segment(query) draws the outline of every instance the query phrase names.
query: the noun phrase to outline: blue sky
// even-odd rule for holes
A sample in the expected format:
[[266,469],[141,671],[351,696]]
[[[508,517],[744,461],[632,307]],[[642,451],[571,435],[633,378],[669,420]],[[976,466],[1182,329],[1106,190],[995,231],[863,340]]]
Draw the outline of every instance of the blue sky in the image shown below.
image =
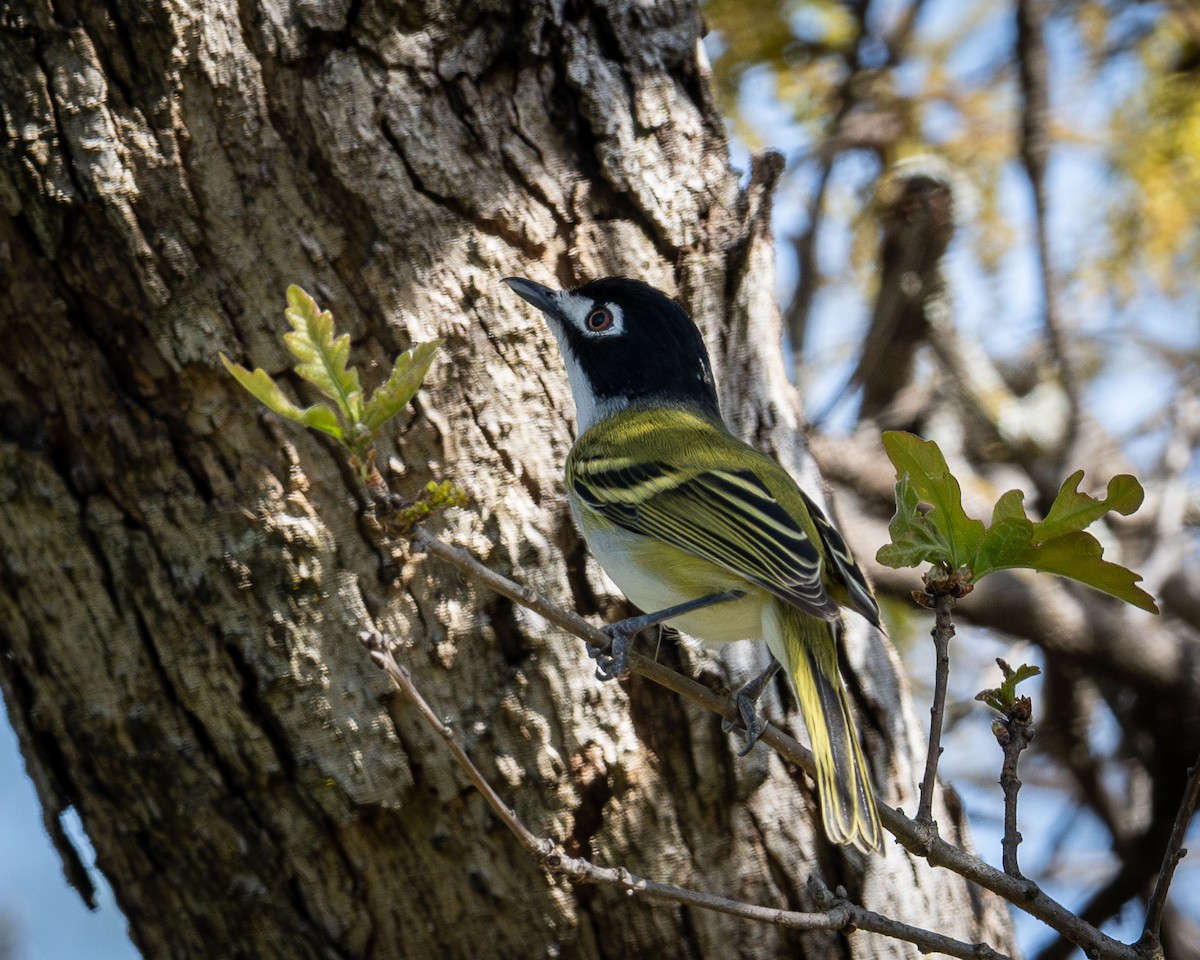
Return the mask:
[[[135,960],[139,955],[127,937],[125,921],[99,871],[91,870],[99,890],[99,910],[90,912],[79,897],[66,883],[60,863],[45,830],[32,781],[27,777],[14,733],[5,717],[0,726],[0,917],[9,930],[15,960]],[[85,861],[91,864],[92,851],[75,816],[69,813],[65,824]]]

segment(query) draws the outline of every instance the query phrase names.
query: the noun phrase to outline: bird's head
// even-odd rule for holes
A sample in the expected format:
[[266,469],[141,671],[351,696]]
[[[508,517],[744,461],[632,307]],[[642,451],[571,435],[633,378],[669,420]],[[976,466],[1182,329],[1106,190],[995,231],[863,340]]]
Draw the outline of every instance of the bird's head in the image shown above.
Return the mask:
[[505,281],[516,293],[543,312],[560,347],[575,400],[580,434],[599,420],[635,403],[687,405],[719,418],[719,407],[710,361],[699,329],[680,305],[661,292],[641,281],[618,276],[591,281],[573,290],[555,290],[524,278],[509,278]]

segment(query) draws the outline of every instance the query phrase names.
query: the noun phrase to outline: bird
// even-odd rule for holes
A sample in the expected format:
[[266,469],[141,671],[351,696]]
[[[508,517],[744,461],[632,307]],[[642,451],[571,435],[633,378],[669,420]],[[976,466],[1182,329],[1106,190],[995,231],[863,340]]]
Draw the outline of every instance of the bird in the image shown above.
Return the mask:
[[522,277],[504,280],[513,291],[543,313],[561,351],[575,405],[578,430],[564,467],[567,497],[584,539],[596,560],[627,598],[645,613],[604,627],[611,641],[608,652],[590,649],[601,681],[626,675],[633,636],[650,625],[665,624],[712,646],[745,639],[764,639],[773,657],[771,667],[742,687],[735,699],[746,730],[745,754],[766,729],[754,703],[770,677],[782,667],[792,686],[810,736],[824,831],[831,841],[867,852],[881,849],[881,828],[871,780],[838,666],[843,606],[855,610],[880,629],[880,612],[870,586],[839,531],[778,462],[736,437],[722,419],[712,367],[700,330],[681,305],[651,285],[628,277],[605,277],[562,291]]

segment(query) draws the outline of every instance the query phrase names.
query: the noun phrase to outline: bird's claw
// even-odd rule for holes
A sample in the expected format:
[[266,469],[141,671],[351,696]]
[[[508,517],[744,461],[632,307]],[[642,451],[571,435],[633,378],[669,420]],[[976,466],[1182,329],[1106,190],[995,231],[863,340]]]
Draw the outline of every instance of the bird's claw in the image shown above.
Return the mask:
[[601,627],[602,631],[610,637],[610,645],[607,651],[587,643],[587,652],[589,657],[597,661],[596,678],[602,682],[619,678],[628,675],[632,637],[628,632],[620,628],[620,624]]
[[766,730],[768,724],[761,717],[756,714],[746,723],[745,738],[745,742],[742,748],[738,752],[738,757],[744,757],[753,749]]
[[[737,756],[746,756],[753,748],[766,730],[767,724],[757,711],[757,702],[765,686],[779,670],[779,663],[773,659],[767,669],[740,688],[734,697],[745,733],[745,743]],[[722,730],[728,734],[736,725],[730,720],[722,720]]]
[[[738,757],[744,757],[750,752],[765,732],[768,724],[758,713],[754,699],[739,691],[735,698],[744,730],[745,742],[743,746],[738,752]],[[735,722],[728,719],[722,719],[722,731],[729,734],[736,726]]]

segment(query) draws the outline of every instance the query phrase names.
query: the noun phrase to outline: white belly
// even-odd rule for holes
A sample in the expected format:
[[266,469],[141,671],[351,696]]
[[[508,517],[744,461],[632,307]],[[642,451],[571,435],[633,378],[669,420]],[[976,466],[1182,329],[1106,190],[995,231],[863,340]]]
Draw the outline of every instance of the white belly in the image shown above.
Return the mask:
[[769,595],[758,586],[707,561],[701,560],[671,546],[611,525],[588,522],[580,523],[593,556],[626,597],[643,611],[652,613],[711,594],[733,589],[746,590],[746,597],[705,607],[665,621],[671,626],[701,641],[716,644],[761,637],[763,609]]

